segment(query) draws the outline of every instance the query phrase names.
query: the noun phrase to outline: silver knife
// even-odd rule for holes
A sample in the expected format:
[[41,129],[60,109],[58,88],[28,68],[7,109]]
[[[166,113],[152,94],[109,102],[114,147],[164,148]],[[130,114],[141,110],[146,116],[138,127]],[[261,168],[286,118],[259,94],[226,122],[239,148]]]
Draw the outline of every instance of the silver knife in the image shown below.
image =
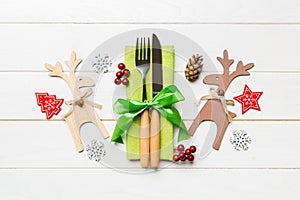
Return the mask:
[[152,37],[152,79],[153,93],[153,97],[163,89],[163,82],[162,61],[162,54],[161,45],[159,40],[155,34],[153,34]]
[[[163,84],[162,59],[162,53],[161,46],[160,42],[158,38],[154,33],[152,36],[152,79],[153,95],[153,99],[163,88]],[[154,109],[152,109],[151,117],[150,138],[150,161],[151,167],[155,169],[158,168],[160,157],[160,116],[158,111]]]

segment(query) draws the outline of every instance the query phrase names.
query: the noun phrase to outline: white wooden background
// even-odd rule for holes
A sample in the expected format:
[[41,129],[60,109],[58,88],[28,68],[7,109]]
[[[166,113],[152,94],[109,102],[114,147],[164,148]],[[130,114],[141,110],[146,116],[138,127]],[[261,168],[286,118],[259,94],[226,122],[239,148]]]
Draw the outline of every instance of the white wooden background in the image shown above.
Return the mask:
[[[296,0],[255,0],[247,1],[223,0],[190,1],[186,2],[174,0],[147,1],[143,0],[125,1],[121,0],[113,1],[52,0],[47,2],[38,0],[0,0],[0,86],[1,90],[0,109],[0,200],[83,199],[186,199],[300,199],[300,106],[299,102],[300,68],[299,60],[300,34],[300,2]],[[239,104],[233,109],[238,115],[237,120],[229,127],[220,151],[212,153],[207,159],[200,161],[186,169],[174,167],[146,175],[133,175],[99,167],[80,154],[74,151],[73,143],[67,125],[57,117],[48,123],[39,112],[35,102],[34,91],[44,91],[66,97],[70,95],[64,82],[49,78],[43,66],[45,62],[54,63],[58,60],[66,60],[71,50],[76,50],[80,57],[85,58],[97,46],[114,35],[137,28],[165,28],[179,32],[193,39],[202,46],[212,58],[220,54],[224,48],[229,49],[230,55],[237,60],[252,61],[256,64],[249,78],[236,80],[227,95],[231,97],[241,94],[245,82],[255,91],[265,91],[260,100],[262,112],[250,111],[242,117]],[[244,128],[252,137],[253,143],[247,152],[236,152],[229,142],[231,131]],[[111,132],[113,127],[111,107],[107,106],[101,114],[108,128]],[[104,98],[112,96],[112,88],[106,88],[98,100],[104,104],[111,103]],[[104,81],[112,81],[113,73],[105,76]],[[178,75],[183,74],[181,69],[177,69]],[[196,89],[196,85],[191,86]]]

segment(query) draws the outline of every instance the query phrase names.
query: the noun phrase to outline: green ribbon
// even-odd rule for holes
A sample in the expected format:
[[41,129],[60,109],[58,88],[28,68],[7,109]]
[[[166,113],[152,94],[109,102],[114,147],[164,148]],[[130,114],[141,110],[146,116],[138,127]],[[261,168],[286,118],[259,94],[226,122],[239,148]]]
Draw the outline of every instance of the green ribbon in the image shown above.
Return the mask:
[[180,115],[177,109],[173,105],[173,104],[184,100],[184,98],[180,91],[179,91],[175,85],[170,85],[162,90],[151,100],[146,100],[142,102],[136,100],[132,100],[118,99],[114,104],[113,108],[115,113],[122,115],[117,121],[111,141],[123,144],[122,136],[128,129],[131,125],[135,117],[139,115],[145,110],[151,108],[155,108],[162,116],[175,125],[179,127],[178,142],[184,140],[188,139],[190,137],[186,127],[182,120]]

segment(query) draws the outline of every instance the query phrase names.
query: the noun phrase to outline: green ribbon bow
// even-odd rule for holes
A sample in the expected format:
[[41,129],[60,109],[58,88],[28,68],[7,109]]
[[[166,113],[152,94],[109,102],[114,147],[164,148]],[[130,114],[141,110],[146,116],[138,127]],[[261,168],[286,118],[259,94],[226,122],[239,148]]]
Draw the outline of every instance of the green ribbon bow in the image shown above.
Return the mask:
[[118,99],[115,103],[113,107],[115,113],[122,115],[117,121],[111,141],[123,144],[122,136],[126,130],[130,127],[132,123],[134,118],[139,115],[145,110],[149,108],[155,108],[162,116],[175,125],[179,128],[178,141],[180,141],[190,138],[186,127],[182,120],[180,115],[177,109],[172,105],[178,102],[184,100],[183,96],[180,92],[175,85],[170,85],[162,90],[151,100],[146,100],[142,102],[136,100],[132,100]]

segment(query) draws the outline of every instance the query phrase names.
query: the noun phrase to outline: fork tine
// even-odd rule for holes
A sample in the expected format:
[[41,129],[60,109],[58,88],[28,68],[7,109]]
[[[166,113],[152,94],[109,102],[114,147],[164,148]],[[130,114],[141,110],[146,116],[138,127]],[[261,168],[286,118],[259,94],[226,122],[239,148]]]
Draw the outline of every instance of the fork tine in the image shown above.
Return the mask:
[[143,52],[143,60],[146,60],[146,46],[145,37],[142,39],[144,40],[143,43],[144,47]]
[[139,60],[143,60],[142,53],[143,48],[142,50],[143,47],[142,44],[143,46],[142,41],[142,37],[140,40],[140,53],[139,51],[140,55]]
[[150,40],[148,36],[148,42],[147,55],[147,61],[150,61]]
[[150,53],[151,55],[150,48],[150,38],[148,37],[140,37],[140,38],[138,37],[136,41],[135,56],[135,60],[136,66],[144,65],[145,64],[149,64],[150,62]]
[[139,58],[139,49],[138,42],[139,38],[137,38],[136,42],[135,55],[135,60],[138,60]]

